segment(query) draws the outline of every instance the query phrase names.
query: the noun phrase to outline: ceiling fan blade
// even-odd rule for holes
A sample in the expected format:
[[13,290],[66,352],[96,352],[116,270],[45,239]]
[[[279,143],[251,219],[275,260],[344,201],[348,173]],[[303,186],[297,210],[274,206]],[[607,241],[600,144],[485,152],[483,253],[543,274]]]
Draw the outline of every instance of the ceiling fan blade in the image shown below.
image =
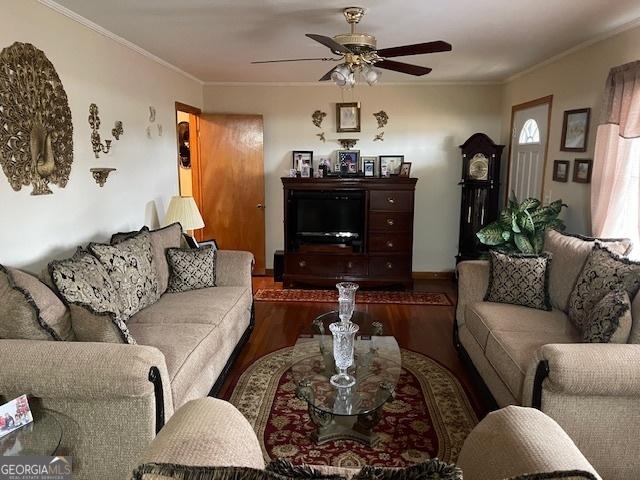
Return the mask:
[[330,49],[334,52],[339,53],[353,53],[346,47],[338,43],[330,37],[316,34],[306,34],[307,37],[312,39],[322,44]]
[[327,81],[331,79],[331,76],[333,72],[335,69],[335,67],[330,70],[322,77],[318,80],[321,81]]
[[432,53],[450,51],[452,50],[452,46],[448,43],[443,41],[433,41],[424,43],[408,45],[377,50],[378,55],[387,58],[393,57],[415,55]]
[[399,72],[416,76],[420,76],[425,75],[431,72],[433,70],[431,68],[408,64],[391,60],[383,60],[375,63],[375,67]]
[[287,62],[310,61],[338,61],[341,59],[337,58],[321,57],[323,58],[308,58],[286,59],[271,60],[263,61],[252,61],[251,64],[255,64],[276,63]]

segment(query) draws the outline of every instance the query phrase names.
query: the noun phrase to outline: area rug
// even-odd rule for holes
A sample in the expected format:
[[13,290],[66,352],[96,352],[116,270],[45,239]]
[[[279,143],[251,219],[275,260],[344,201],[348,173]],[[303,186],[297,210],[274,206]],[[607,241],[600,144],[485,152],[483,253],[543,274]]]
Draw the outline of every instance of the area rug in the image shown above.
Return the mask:
[[[451,306],[452,302],[445,293],[419,292],[381,291],[359,291],[357,294],[356,303],[371,304],[403,304],[420,305],[443,306]],[[337,290],[316,290],[294,289],[259,289],[256,293],[254,297],[256,301],[275,302],[315,302],[336,303],[338,300],[337,295]]]
[[[383,418],[374,430],[380,439],[374,447],[350,440],[331,441],[318,446],[312,439],[313,425],[308,415],[306,402],[297,398],[295,382],[289,370],[294,347],[288,347],[264,356],[254,363],[241,377],[231,396],[230,400],[251,423],[260,441],[265,459],[285,458],[297,464],[302,463],[343,467],[360,467],[366,464],[374,466],[395,467],[409,466],[436,457],[447,462],[455,462],[465,439],[477,422],[477,418],[460,384],[450,371],[429,357],[401,348],[403,367],[394,400],[385,404]],[[311,342],[308,352],[297,349],[296,354],[313,356],[317,347]]]

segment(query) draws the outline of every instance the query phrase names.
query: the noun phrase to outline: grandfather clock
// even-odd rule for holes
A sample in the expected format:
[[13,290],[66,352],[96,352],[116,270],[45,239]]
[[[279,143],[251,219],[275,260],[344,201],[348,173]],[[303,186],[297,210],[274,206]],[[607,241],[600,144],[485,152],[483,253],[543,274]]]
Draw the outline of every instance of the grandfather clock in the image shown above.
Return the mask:
[[459,252],[456,258],[458,262],[465,260],[476,259],[487,249],[477,239],[476,234],[480,229],[497,219],[498,213],[500,174],[500,162],[504,145],[497,145],[486,135],[482,133],[476,133],[460,146],[462,155],[462,175],[460,183],[462,192],[459,243]]

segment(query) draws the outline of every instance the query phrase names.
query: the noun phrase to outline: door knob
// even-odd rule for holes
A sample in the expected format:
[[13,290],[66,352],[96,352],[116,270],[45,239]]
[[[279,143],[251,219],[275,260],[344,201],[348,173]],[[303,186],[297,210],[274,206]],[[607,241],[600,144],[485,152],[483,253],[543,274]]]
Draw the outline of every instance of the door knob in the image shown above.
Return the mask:
[[265,209],[265,207],[262,203],[258,203],[260,204],[257,204],[256,208],[261,209]]

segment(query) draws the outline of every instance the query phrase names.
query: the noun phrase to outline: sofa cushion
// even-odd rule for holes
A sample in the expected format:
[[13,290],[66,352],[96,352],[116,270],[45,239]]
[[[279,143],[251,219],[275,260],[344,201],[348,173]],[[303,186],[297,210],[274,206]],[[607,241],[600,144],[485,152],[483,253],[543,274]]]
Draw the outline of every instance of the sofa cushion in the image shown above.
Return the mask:
[[201,289],[178,293],[166,293],[155,304],[139,312],[130,319],[128,323],[145,323],[166,324],[197,323],[217,325],[228,311],[236,305],[250,308],[252,297],[250,289],[246,287],[214,287],[216,288]]
[[618,289],[609,293],[602,298],[589,313],[583,326],[582,333],[583,342],[591,343],[627,343],[631,329],[632,322],[631,313],[631,304],[627,292],[622,289]]
[[[182,248],[187,246],[182,233],[182,226],[178,223],[174,223],[165,227],[150,231],[151,241],[158,282],[158,290],[160,295],[166,291],[168,285],[169,273],[169,269],[166,257],[166,251],[170,248]],[[112,235],[110,244],[117,244],[134,236],[140,232],[138,230],[133,232],[122,232]]]
[[488,289],[484,301],[514,304],[544,310],[551,310],[548,289],[548,278],[551,260],[548,254],[537,255],[519,254],[505,254],[491,250],[490,255],[490,269]]
[[192,249],[186,249],[172,248],[168,249],[166,254],[170,273],[167,291],[171,293],[181,292],[205,288],[215,287],[216,259],[215,250],[209,245],[200,248]]
[[545,332],[556,333],[575,332],[575,327],[570,323],[566,314],[559,310],[545,311],[507,304],[484,302],[468,304],[465,315],[467,327],[478,343],[485,348],[490,330],[499,330],[519,332]]
[[71,310],[71,318],[77,340],[82,341],[104,341],[135,344],[135,340],[131,336],[124,322],[119,298],[114,285],[106,270],[96,257],[79,248],[72,257],[66,260],[50,262],[49,267],[50,275],[56,288]]
[[544,345],[555,343],[577,343],[581,341],[580,333],[575,329],[562,332],[528,331],[529,332],[515,331],[492,330],[488,337],[485,352],[487,359],[516,399],[521,403],[522,397],[522,388],[527,370],[534,357],[535,352]]
[[568,312],[568,306],[569,298],[588,256],[593,248],[596,240],[605,243],[608,249],[621,255],[626,255],[633,245],[629,239],[598,239],[576,235],[572,235],[561,233],[555,230],[548,230],[545,235],[544,250],[552,254],[553,260],[551,267],[549,281],[549,288],[552,307]]
[[584,267],[570,296],[569,305],[569,318],[579,329],[583,328],[589,314],[600,300],[611,291],[620,288],[624,289],[630,298],[634,298],[640,288],[640,262],[633,262],[610,251],[602,244],[596,242],[592,251],[589,255]]
[[156,302],[160,296],[157,275],[152,250],[150,235],[146,227],[136,235],[115,245],[111,245],[91,243],[88,248],[95,255],[106,270],[113,283],[120,299],[122,316],[124,321],[140,310]]
[[73,334],[69,312],[67,308],[52,290],[34,276],[22,271],[0,265],[0,338],[9,339],[42,340],[73,340]]

